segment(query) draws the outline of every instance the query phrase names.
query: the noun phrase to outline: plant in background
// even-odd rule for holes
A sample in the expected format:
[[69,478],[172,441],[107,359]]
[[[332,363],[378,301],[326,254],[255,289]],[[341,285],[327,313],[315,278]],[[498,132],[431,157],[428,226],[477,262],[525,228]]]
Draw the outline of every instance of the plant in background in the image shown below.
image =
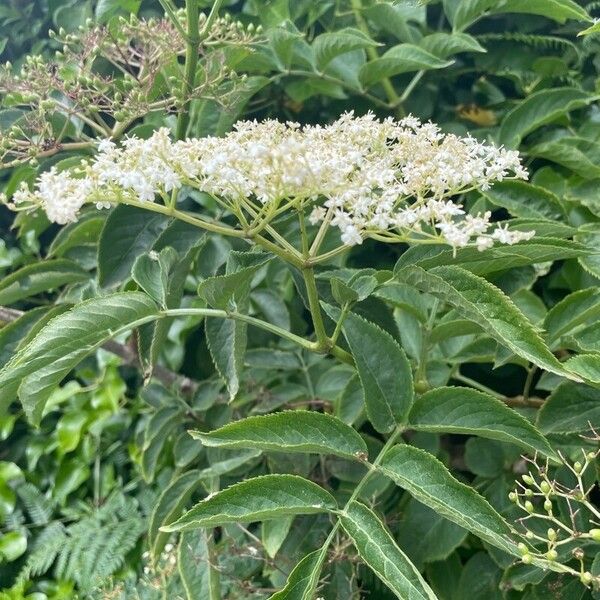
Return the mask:
[[[185,13],[164,0],[166,19],[127,18],[58,35],[66,46],[52,71],[38,58],[24,66],[55,84],[49,98],[44,83],[33,97],[5,96],[14,130],[3,146],[14,169],[4,191],[23,236],[43,240],[47,264],[22,251],[18,260],[30,262],[0,282],[0,303],[29,310],[2,309],[11,323],[0,331],[2,397],[8,436],[35,439],[9,404],[18,397],[27,419],[63,436],[61,460],[77,451],[80,470],[57,503],[68,522],[38,534],[28,523],[27,510],[5,520],[0,543],[9,548],[14,598],[32,591],[60,595],[44,577],[65,578],[68,593],[101,597],[350,598],[354,597],[485,598],[589,597],[597,593],[596,436],[582,435],[597,428],[598,381],[596,212],[595,31],[575,40],[590,15],[575,1],[398,4],[389,2],[242,2],[230,7],[236,16],[219,19],[220,1],[203,17],[196,2],[187,1]],[[94,380],[106,356],[101,348],[120,356],[118,405],[108,409],[106,445],[98,444],[94,409],[55,400]],[[53,466],[44,482],[30,463],[24,480],[14,465],[6,469],[8,495],[30,485],[52,499]],[[83,66],[70,91],[65,88],[68,56]],[[120,547],[114,563],[91,559],[111,547]],[[23,465],[24,453],[16,443],[9,464]],[[75,90],[79,94],[67,108],[55,104]],[[151,51],[163,43],[169,50],[153,63]],[[61,122],[60,143],[44,146]],[[14,91],[26,81],[5,75]]]

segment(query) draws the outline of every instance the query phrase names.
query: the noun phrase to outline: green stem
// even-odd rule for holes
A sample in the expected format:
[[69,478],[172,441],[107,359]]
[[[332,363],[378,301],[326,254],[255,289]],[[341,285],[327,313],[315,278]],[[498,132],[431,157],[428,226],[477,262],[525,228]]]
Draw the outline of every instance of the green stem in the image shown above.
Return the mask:
[[325,328],[319,302],[319,298],[313,267],[302,268],[302,272],[307,291],[309,306],[319,350],[329,350],[332,345]]
[[[357,485],[341,512],[342,513],[346,512],[350,505],[356,500],[363,489],[377,469],[377,467],[383,460],[388,452],[394,445],[404,430],[403,426],[398,426],[388,439],[373,463],[369,464],[367,472]],[[318,565],[311,576],[311,584],[316,585],[314,578],[319,576],[328,548],[335,536],[340,526],[340,520],[338,519],[329,534],[322,547]]]
[[[358,27],[366,36],[370,38],[370,33],[368,25],[362,14],[362,4],[361,0],[351,0],[352,9]],[[391,106],[399,107],[401,103],[399,98],[390,79],[386,77],[381,82],[389,102]],[[371,61],[377,60],[379,57],[377,50],[372,46],[368,46],[366,49],[367,55]]]
[[199,21],[199,9],[197,0],[186,0],[186,11],[187,25],[186,48],[184,75],[184,90],[185,102],[180,111],[178,116],[176,132],[176,139],[182,139],[185,137],[189,123],[189,113],[191,101],[191,95],[195,86],[196,73],[198,61],[198,54],[200,42]]

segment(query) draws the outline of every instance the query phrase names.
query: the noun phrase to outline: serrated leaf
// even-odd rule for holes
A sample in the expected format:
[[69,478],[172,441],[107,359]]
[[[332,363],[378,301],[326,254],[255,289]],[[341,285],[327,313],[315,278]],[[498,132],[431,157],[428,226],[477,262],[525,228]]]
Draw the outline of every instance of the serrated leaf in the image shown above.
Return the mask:
[[578,378],[569,374],[544,343],[536,329],[503,292],[485,280],[457,266],[442,266],[426,271],[419,267],[407,267],[397,272],[396,277],[454,306],[459,314],[481,326],[489,335],[518,355],[551,372],[577,380]]
[[600,354],[589,354],[579,354],[570,358],[564,363],[565,367],[569,372],[574,373],[583,379],[587,383],[596,385],[600,385]]
[[115,286],[129,279],[132,266],[138,256],[150,250],[169,223],[168,217],[145,210],[125,205],[119,205],[112,210],[107,219],[101,233],[98,248],[98,282],[103,287],[110,287]]
[[410,265],[419,266],[427,270],[435,266],[448,265],[457,265],[477,275],[486,275],[509,269],[563,259],[584,257],[589,255],[592,251],[587,245],[572,241],[554,238],[543,238],[537,237],[512,245],[500,245],[481,251],[476,248],[470,247],[453,250],[443,245],[414,246],[405,251],[396,264],[397,269]]
[[[405,419],[414,399],[413,381],[411,368],[405,353],[399,343],[388,333],[376,325],[350,312],[344,322],[343,331],[355,361],[358,374],[363,388],[365,405],[368,416],[375,429],[380,432],[388,432]],[[330,306],[329,311],[334,315],[340,311],[332,311]]]
[[45,291],[51,291],[61,286],[90,279],[90,274],[73,261],[65,259],[54,259],[34,263],[21,268],[2,278],[0,282],[0,305],[9,305],[21,300]]
[[418,46],[406,43],[395,46],[386,52],[380,58],[364,63],[359,72],[359,79],[362,85],[367,88],[385,78],[404,73],[422,70],[440,69],[452,65],[453,61],[444,60]]
[[411,428],[423,431],[468,434],[513,443],[533,453],[539,452],[544,455],[557,460],[556,454],[547,441],[526,419],[499,400],[483,392],[463,387],[442,387],[427,392],[417,399],[409,415],[409,424]]
[[163,527],[163,531],[187,531],[200,528],[213,527],[229,523],[258,521],[287,515],[312,514],[332,511],[338,507],[332,495],[316,484],[301,477],[290,475],[265,475],[240,482],[203,500],[174,523]]
[[539,91],[529,96],[508,113],[502,122],[499,133],[499,140],[501,144],[511,148],[518,146],[522,138],[536,129],[577,108],[583,107],[593,101],[594,97],[582,90],[564,87]]
[[589,431],[591,427],[597,427],[600,422],[600,389],[582,384],[575,384],[571,382],[562,382],[545,401],[537,416],[537,426],[545,433],[571,433]]
[[288,452],[311,452],[329,454],[356,459],[364,458],[367,454],[367,447],[364,441],[356,431],[335,417],[322,413],[311,411],[287,411],[267,415],[250,417],[226,425],[216,430],[207,433],[196,431],[190,432],[193,437],[201,441],[205,446],[235,448],[252,448]]
[[559,221],[566,221],[566,212],[558,197],[550,191],[523,181],[506,181],[498,183],[489,189],[481,193],[492,203],[507,209],[513,216],[536,219],[545,219]]
[[337,31],[323,33],[317,36],[313,42],[312,47],[315,57],[315,61],[318,69],[322,70],[336,57],[358,49],[373,47],[379,45],[375,41],[366,35],[360,30],[352,28],[344,28]]
[[2,400],[3,406],[7,406],[18,393],[28,417],[34,424],[39,422],[46,401],[52,391],[75,365],[104,342],[132,328],[160,317],[154,302],[144,294],[133,292],[126,292],[93,299],[77,305],[71,310],[56,317],[43,327],[33,340],[19,351],[14,357],[0,372],[0,387],[3,393]]
[[378,466],[378,470],[389,477],[418,500],[453,522],[474,533],[491,544],[511,554],[516,554],[516,546],[509,538],[511,531],[509,526],[488,502],[473,489],[455,479],[441,462],[425,451],[406,445],[398,445],[389,450]]
[[339,516],[342,526],[353,542],[363,560],[396,595],[399,599],[424,600],[437,600],[437,597],[425,581],[416,568],[398,546],[386,528],[374,512],[359,502],[352,502]]

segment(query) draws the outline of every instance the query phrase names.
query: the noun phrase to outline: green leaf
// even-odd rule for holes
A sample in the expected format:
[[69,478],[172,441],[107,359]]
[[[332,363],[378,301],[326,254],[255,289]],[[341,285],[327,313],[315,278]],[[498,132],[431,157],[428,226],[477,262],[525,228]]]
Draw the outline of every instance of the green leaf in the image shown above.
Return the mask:
[[506,0],[493,12],[504,13],[520,13],[533,14],[547,17],[556,21],[561,24],[566,22],[566,20],[571,19],[590,22],[592,20],[586,11],[573,0]]
[[202,530],[190,532],[182,532],[178,546],[177,561],[178,571],[185,591],[187,600],[211,600],[221,597],[212,595],[213,586],[219,585],[214,579],[216,574],[211,566],[211,559],[209,552],[208,532]]
[[536,219],[545,219],[559,221],[566,221],[566,212],[558,197],[546,189],[521,181],[504,181],[496,184],[488,190],[481,192],[489,201],[510,211],[513,216]]
[[399,445],[392,448],[385,456],[377,468],[421,502],[453,522],[474,533],[491,544],[511,554],[516,554],[516,545],[508,538],[511,531],[509,526],[487,501],[472,488],[454,479],[442,463],[425,451],[406,445]]
[[527,152],[528,156],[547,160],[563,166],[571,170],[585,179],[595,179],[600,177],[600,144],[594,141],[573,137],[565,137],[538,144],[531,148]]
[[166,247],[158,253],[154,251],[142,255],[137,258],[133,266],[132,273],[132,277],[141,288],[151,297],[163,307],[167,308],[167,302],[168,288],[170,276],[175,269],[179,258],[177,253],[172,247]]
[[361,459],[367,456],[367,447],[364,441],[356,431],[335,417],[325,414],[312,411],[287,411],[267,415],[250,417],[226,425],[216,430],[206,433],[195,431],[190,432],[193,437],[200,440],[205,446],[236,448],[257,448],[263,450],[269,450],[289,452],[312,452],[337,455],[348,458]]
[[98,249],[98,282],[103,287],[113,287],[129,279],[131,270],[137,257],[150,250],[170,221],[166,216],[126,205],[119,205],[112,210],[107,218],[100,237]]
[[0,562],[10,562],[14,561],[25,553],[27,549],[27,539],[24,533],[20,531],[11,531],[0,535]]
[[3,278],[0,282],[0,305],[9,305],[25,298],[69,284],[89,280],[90,274],[73,261],[65,259],[54,259],[34,263],[21,268]]
[[518,146],[523,137],[540,127],[571,111],[584,106],[593,101],[594,97],[588,93],[578,89],[566,87],[542,90],[529,96],[508,113],[502,122],[499,134],[500,143],[513,149]]
[[149,421],[144,434],[144,440],[142,450],[141,472],[146,482],[151,482],[154,478],[156,468],[164,447],[170,435],[178,424],[182,416],[180,406],[164,406],[154,413]]
[[255,262],[253,265],[241,268],[225,275],[208,278],[201,282],[198,287],[198,295],[205,299],[210,306],[219,309],[225,309],[229,307],[232,302],[239,303],[245,300],[248,296],[250,292],[250,285],[254,276],[259,269],[272,259],[268,256],[263,254],[253,254]]
[[573,292],[564,298],[548,311],[544,321],[544,327],[548,333],[548,338],[552,341],[558,340],[561,336],[570,332],[576,327],[591,319],[597,318],[600,313],[600,288],[596,287],[591,287]]
[[491,8],[497,4],[498,0],[444,0],[444,10],[452,26],[454,31],[461,31],[465,29],[483,15]]
[[526,419],[499,400],[488,394],[464,387],[442,387],[427,392],[417,399],[409,415],[409,424],[411,428],[424,431],[469,434],[516,444],[532,453],[538,452],[557,460],[557,456],[545,438]]
[[454,550],[462,544],[468,535],[468,531],[448,520],[423,504],[410,497],[402,511],[401,517],[394,529],[398,532],[396,538],[398,543],[418,569],[422,571],[424,564],[443,560],[449,557]]
[[485,280],[457,266],[440,266],[427,271],[419,267],[406,267],[395,274],[397,278],[454,306],[460,315],[478,324],[492,337],[518,355],[551,372],[577,380],[578,378],[569,374],[544,343],[536,329],[503,292]]
[[380,432],[390,432],[396,424],[405,419],[414,399],[413,380],[410,365],[403,349],[391,335],[372,323],[350,312],[344,322],[343,331],[355,361],[358,373],[364,392],[364,397],[367,414],[375,429]]
[[373,47],[379,45],[375,41],[356,28],[344,28],[337,31],[323,33],[317,36],[312,45],[315,57],[317,68],[322,71],[334,58],[352,51],[364,48]]
[[141,0],[99,0],[96,5],[95,14],[97,23],[105,23],[113,16],[117,14],[123,14],[127,16],[131,14],[136,14],[140,8]]
[[450,66],[453,62],[440,58],[418,46],[406,43],[395,46],[386,52],[379,58],[366,63],[361,68],[359,72],[359,79],[362,85],[367,88],[383,79],[404,73],[422,70],[439,69]]
[[413,600],[437,600],[437,597],[427,584],[416,568],[398,546],[386,528],[374,512],[359,502],[352,502],[339,516],[342,526],[353,542],[363,560],[392,591],[401,599],[409,598]]
[[35,308],[26,312],[14,321],[5,325],[0,328],[0,368],[5,366],[12,358],[20,346],[25,344],[36,335],[39,330],[50,320],[68,309],[69,305],[57,305],[53,307],[41,307]]
[[153,559],[157,560],[165,545],[170,535],[160,531],[160,527],[178,518],[185,505],[188,501],[194,491],[202,482],[198,470],[190,470],[173,480],[164,490],[159,497],[153,510],[150,519],[148,531],[148,543],[151,550]]
[[587,383],[596,385],[600,385],[600,354],[579,354],[570,358],[564,363],[566,368],[569,372],[574,373],[582,378]]
[[6,407],[18,393],[28,417],[33,423],[39,423],[47,399],[52,391],[75,365],[104,342],[128,330],[159,317],[156,305],[147,295],[135,292],[127,292],[97,298],[81,303],[69,311],[54,318],[25,346],[15,356],[0,372],[0,388],[3,392],[2,406]]
[[478,41],[470,35],[462,33],[457,33],[451,34],[443,32],[438,32],[425,37],[419,42],[419,46],[423,48],[430,53],[442,59],[447,59],[451,56],[464,52],[474,52],[485,53],[486,51],[484,47],[480,45]]
[[537,422],[538,427],[545,433],[576,433],[590,431],[590,425],[595,428],[600,422],[600,389],[580,384],[575,384],[571,382],[562,382],[546,400],[538,413]]
[[317,550],[307,555],[294,567],[287,580],[285,587],[268,598],[268,600],[312,600],[324,559],[324,554],[322,550]]
[[259,521],[289,515],[320,513],[335,510],[337,505],[333,496],[316,484],[300,477],[291,475],[265,475],[240,482],[203,500],[174,523],[163,527],[163,531],[186,531],[200,528],[213,527],[229,523]]
[[281,546],[287,537],[293,522],[295,516],[288,516],[278,519],[273,519],[262,522],[261,530],[261,542],[270,558],[275,558]]
[[585,257],[593,251],[587,245],[569,240],[536,237],[531,240],[525,241],[512,245],[500,245],[481,251],[474,247],[460,248],[453,250],[444,245],[413,246],[404,252],[396,264],[396,270],[411,265],[417,265],[427,270],[433,267],[444,265],[454,265],[459,266],[477,275],[486,275],[509,269],[563,259]]
[[221,377],[226,383],[230,399],[236,398],[240,385],[240,375],[243,368],[244,356],[247,343],[247,324],[232,319],[208,318],[205,321],[205,329],[208,348],[216,368]]

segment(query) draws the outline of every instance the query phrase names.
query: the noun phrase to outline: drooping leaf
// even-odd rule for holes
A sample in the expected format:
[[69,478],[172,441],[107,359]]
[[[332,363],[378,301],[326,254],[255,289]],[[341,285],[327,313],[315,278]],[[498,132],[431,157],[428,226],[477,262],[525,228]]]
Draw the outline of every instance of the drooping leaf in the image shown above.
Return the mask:
[[287,411],[267,415],[250,417],[231,423],[211,432],[191,431],[192,436],[208,446],[235,448],[254,448],[287,452],[312,452],[337,455],[354,459],[366,456],[367,447],[364,441],[355,430],[335,417],[325,414],[312,411]]
[[156,305],[147,295],[135,292],[126,292],[98,298],[83,302],[69,311],[58,316],[45,325],[31,342],[21,349],[0,372],[0,388],[2,392],[2,406],[6,407],[18,394],[30,419],[35,423],[39,422],[46,400],[54,388],[75,365],[105,341],[125,331],[159,317]]
[[497,4],[497,0],[444,0],[444,10],[452,26],[454,31],[462,31],[487,12],[491,8]]
[[580,108],[590,103],[594,99],[590,94],[576,88],[569,88],[565,87],[539,91],[531,95],[508,113],[502,122],[499,134],[499,143],[512,148],[517,147],[522,138],[536,129],[575,109]]
[[353,542],[362,558],[366,563],[389,588],[401,599],[437,600],[437,597],[425,581],[416,568],[398,546],[386,528],[374,512],[359,502],[352,502],[339,516],[342,526]]
[[499,400],[486,393],[463,387],[442,387],[427,392],[417,399],[409,415],[409,423],[411,428],[424,431],[469,434],[516,444],[533,453],[539,452],[544,455],[557,459],[556,455],[546,439],[526,419]]
[[414,286],[423,291],[433,295],[455,307],[458,313],[481,326],[492,337],[518,355],[549,371],[571,378],[578,379],[568,373],[544,343],[536,329],[505,294],[485,280],[457,266],[440,266],[427,271],[419,267],[406,267],[396,273],[397,278]]
[[350,312],[344,322],[343,331],[355,361],[358,373],[364,392],[366,411],[373,426],[380,432],[390,432],[397,423],[405,419],[414,398],[413,382],[411,368],[404,351],[391,335],[372,323]]
[[186,531],[200,528],[213,527],[228,523],[257,521],[289,515],[312,514],[335,510],[337,505],[332,495],[316,484],[300,477],[291,475],[265,475],[240,482],[203,500],[171,525],[163,526],[163,531]]
[[491,544],[511,554],[515,554],[516,546],[510,539],[511,529],[504,519],[497,513],[489,503],[472,488],[456,480],[448,471],[443,464],[430,454],[417,448],[405,445],[398,445],[389,450],[377,468],[421,502],[455,523],[474,533]]
[[62,286],[90,279],[90,274],[73,261],[65,259],[53,259],[34,263],[21,268],[6,276],[0,282],[0,305],[9,305],[28,297],[33,296],[45,291],[52,291]]

